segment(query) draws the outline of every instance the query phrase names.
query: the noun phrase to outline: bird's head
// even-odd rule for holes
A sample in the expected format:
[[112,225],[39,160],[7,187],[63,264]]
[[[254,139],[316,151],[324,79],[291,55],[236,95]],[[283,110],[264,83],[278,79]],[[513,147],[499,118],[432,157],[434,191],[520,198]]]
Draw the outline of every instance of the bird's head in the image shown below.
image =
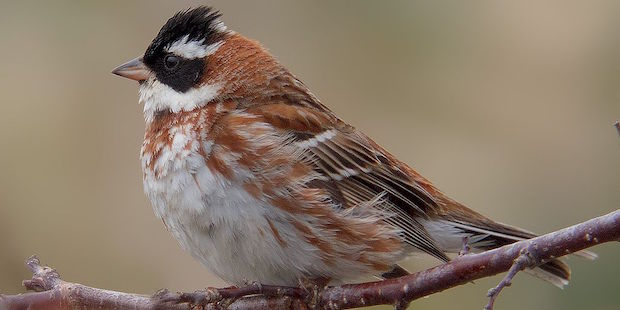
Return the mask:
[[208,7],[199,7],[191,10],[179,12],[166,22],[143,55],[115,68],[112,73],[138,81],[140,102],[144,104],[145,119],[149,121],[162,112],[176,113],[182,111],[189,111],[205,105],[209,102],[243,98],[253,98],[264,92],[261,88],[267,87],[266,82],[287,71],[277,61],[256,42],[248,39],[228,29],[220,19],[220,13]]

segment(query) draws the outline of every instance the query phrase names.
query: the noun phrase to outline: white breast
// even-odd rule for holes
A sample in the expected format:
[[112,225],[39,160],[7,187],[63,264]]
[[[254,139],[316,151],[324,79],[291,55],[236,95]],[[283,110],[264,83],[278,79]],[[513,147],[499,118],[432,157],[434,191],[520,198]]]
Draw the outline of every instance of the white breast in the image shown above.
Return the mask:
[[[172,147],[164,146],[164,150],[154,166],[157,174],[147,167],[149,155],[143,153],[144,189],[153,206],[155,214],[163,220],[168,229],[186,250],[224,280],[240,285],[248,281],[259,281],[265,284],[296,285],[303,274],[322,274],[328,269],[313,248],[306,246],[290,225],[285,214],[271,206],[252,197],[239,184],[234,184],[217,172],[213,173],[206,165],[204,158],[197,153],[198,143],[193,143],[189,150],[183,147],[189,140],[195,138],[180,129],[174,136]],[[279,231],[280,237],[291,246],[283,247],[275,238],[267,219]]]

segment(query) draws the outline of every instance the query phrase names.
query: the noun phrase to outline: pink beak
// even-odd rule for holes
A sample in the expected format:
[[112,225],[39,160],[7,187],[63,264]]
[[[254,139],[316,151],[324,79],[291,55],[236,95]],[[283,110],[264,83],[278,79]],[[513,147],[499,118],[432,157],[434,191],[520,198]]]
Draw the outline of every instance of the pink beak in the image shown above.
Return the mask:
[[142,57],[138,57],[121,65],[112,70],[112,73],[117,75],[137,81],[142,81],[147,80],[150,74],[150,70],[143,64]]

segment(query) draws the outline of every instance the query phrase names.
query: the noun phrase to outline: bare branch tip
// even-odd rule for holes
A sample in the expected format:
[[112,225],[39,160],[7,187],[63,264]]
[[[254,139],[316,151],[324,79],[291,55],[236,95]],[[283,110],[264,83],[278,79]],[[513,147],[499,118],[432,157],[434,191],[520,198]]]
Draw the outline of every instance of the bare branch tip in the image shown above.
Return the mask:
[[525,248],[520,251],[520,255],[515,259],[511,267],[505,277],[499,282],[497,286],[490,289],[487,293],[487,297],[489,297],[489,300],[487,304],[484,308],[484,310],[493,310],[495,300],[499,295],[502,290],[506,287],[511,286],[511,282],[514,277],[518,272],[523,270],[528,267],[536,265],[537,259],[533,257],[532,252],[528,249],[534,245],[530,244],[531,245]]
[[39,281],[34,280],[30,279],[32,280],[23,280],[22,282],[22,286],[24,286],[27,290],[36,291],[41,291],[43,290],[41,285],[37,282]]
[[32,272],[34,273],[41,267],[40,265],[40,261],[37,255],[33,255],[29,257],[28,257],[25,263]]

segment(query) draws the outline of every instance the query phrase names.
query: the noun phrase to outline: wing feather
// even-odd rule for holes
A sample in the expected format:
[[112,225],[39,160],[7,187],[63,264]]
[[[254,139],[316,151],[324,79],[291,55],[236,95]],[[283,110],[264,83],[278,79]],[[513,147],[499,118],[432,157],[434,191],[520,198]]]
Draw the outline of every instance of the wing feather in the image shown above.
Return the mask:
[[[449,259],[416,218],[425,218],[437,208],[437,203],[431,194],[400,170],[397,164],[390,161],[391,155],[385,153],[366,137],[350,126],[333,117],[329,118],[321,112],[310,108],[275,105],[261,105],[255,111],[265,116],[265,120],[274,126],[298,138],[294,143],[312,156],[313,169],[330,179],[340,192],[340,198],[344,200],[341,208],[348,208],[375,201],[380,197],[381,203],[374,204],[378,208],[383,208],[390,216],[384,221],[400,230],[403,240],[414,247],[443,260]],[[277,115],[285,115],[290,119],[284,122]],[[309,124],[307,130],[303,130],[302,124]],[[284,126],[288,123],[297,126]],[[317,119],[321,120],[319,129]]]

